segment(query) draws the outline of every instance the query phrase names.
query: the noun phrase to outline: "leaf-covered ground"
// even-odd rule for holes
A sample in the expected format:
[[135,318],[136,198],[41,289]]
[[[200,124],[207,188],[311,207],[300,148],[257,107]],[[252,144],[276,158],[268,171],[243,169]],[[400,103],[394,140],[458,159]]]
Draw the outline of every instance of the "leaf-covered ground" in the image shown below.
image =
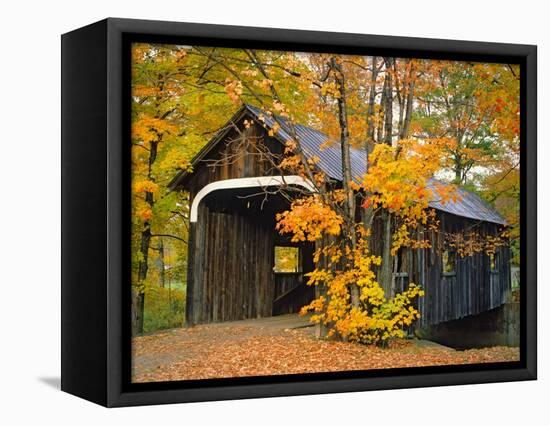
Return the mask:
[[293,316],[284,316],[270,319],[198,326],[187,329],[177,329],[133,338],[133,382],[147,382],[249,376],[339,371],[422,366],[515,361],[519,360],[519,348],[499,347],[458,351],[425,341],[411,340],[396,341],[387,349],[342,342],[315,339],[313,327],[292,328],[302,325],[304,321]]

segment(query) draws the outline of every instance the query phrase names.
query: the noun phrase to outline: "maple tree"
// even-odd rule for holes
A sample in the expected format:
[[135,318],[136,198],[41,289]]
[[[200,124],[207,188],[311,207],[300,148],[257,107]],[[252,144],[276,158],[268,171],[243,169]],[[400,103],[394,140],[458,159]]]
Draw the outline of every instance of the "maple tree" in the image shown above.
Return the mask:
[[[132,250],[133,325],[134,333],[141,333],[143,329],[145,299],[148,292],[154,291],[163,280],[168,260],[164,258],[165,247],[177,256],[170,265],[175,279],[183,281],[186,273],[186,259],[188,223],[188,194],[168,191],[167,185],[177,170],[190,169],[190,161],[204,143],[223,123],[223,118],[228,109],[234,108],[223,89],[214,84],[206,83],[201,88],[200,58],[188,54],[188,49],[184,47],[160,45],[134,44],[132,51]],[[219,108],[220,113],[204,116],[200,106],[207,102],[212,112]],[[156,269],[151,270],[151,257],[155,258]]]
[[[403,337],[405,328],[420,316],[414,305],[415,298],[423,296],[423,291],[412,282],[404,292],[396,293],[394,281],[382,285],[377,278],[372,266],[380,266],[383,261],[382,257],[371,255],[369,245],[370,227],[348,220],[352,229],[346,229],[346,220],[334,210],[346,212],[338,207],[347,200],[342,190],[334,190],[322,197],[317,195],[295,201],[289,210],[279,215],[277,228],[280,232],[292,234],[292,241],[321,241],[314,257],[317,268],[308,275],[308,284],[324,288],[320,296],[303,309],[301,313],[314,312],[312,320],[328,327],[328,336],[336,334],[346,339],[366,343],[384,343],[392,337]],[[370,156],[369,170],[360,184],[351,182],[352,191],[361,190],[369,195],[363,203],[363,207],[371,207],[391,215],[396,229],[391,235],[390,255],[393,259],[402,247],[424,248],[430,246],[426,238],[418,238],[414,231],[419,227],[435,227],[434,212],[428,205],[429,200],[437,197],[443,200],[454,196],[447,186],[428,186],[429,180],[442,161],[442,144],[438,141],[425,141],[421,142],[406,140],[394,147],[384,144],[377,145]],[[357,302],[352,300],[352,288],[357,289]]]
[[418,105],[415,111],[415,135],[419,137],[449,137],[447,149],[451,162],[446,166],[454,176],[454,182],[478,193],[497,209],[507,221],[509,230],[506,236],[510,238],[514,254],[514,263],[519,264],[519,70],[519,66],[503,64],[448,62],[433,62],[426,75],[430,78],[423,79],[419,88]]

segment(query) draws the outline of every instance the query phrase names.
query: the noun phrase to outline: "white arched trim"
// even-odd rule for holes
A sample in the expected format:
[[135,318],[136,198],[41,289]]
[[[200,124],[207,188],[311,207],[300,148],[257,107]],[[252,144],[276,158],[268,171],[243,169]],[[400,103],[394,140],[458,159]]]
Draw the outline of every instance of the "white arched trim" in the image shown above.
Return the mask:
[[198,214],[198,207],[201,201],[205,196],[214,191],[226,189],[249,188],[257,187],[262,188],[273,186],[284,186],[289,185],[300,186],[312,192],[317,192],[312,183],[308,180],[296,175],[288,176],[272,176],[256,177],[229,179],[213,182],[206,185],[197,193],[192,203],[190,213],[190,222],[196,222]]

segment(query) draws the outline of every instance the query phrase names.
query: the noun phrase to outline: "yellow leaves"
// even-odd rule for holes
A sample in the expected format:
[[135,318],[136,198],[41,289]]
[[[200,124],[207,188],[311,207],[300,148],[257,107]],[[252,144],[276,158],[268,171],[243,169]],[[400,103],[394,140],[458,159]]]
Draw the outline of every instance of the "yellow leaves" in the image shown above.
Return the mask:
[[243,83],[239,80],[234,80],[228,77],[225,81],[224,89],[226,93],[233,103],[236,104],[240,103],[240,99],[243,93]]
[[321,89],[321,94],[322,96],[326,96],[328,95],[336,99],[340,98],[341,94],[337,87],[336,83],[333,81],[329,81],[322,84]]
[[384,292],[382,288],[378,285],[371,285],[370,281],[367,283],[370,285],[366,285],[365,281],[361,280],[358,284],[361,288],[360,293],[360,300],[364,302],[368,302],[371,306],[380,306],[384,301]]
[[[311,322],[324,324],[329,327],[329,335],[337,335],[350,341],[368,344],[383,344],[390,339],[404,336],[403,328],[411,324],[421,316],[414,306],[415,300],[425,294],[420,287],[413,283],[404,291],[389,299],[385,296],[384,291],[377,281],[372,267],[380,265],[381,259],[369,253],[369,243],[365,236],[362,232],[354,249],[341,249],[336,243],[328,245],[315,251],[314,260],[319,266],[312,272],[307,274],[309,278],[308,285],[314,285],[324,289],[326,293],[302,309],[301,313],[316,312]],[[350,293],[353,286],[358,287],[360,296],[360,306],[352,306]]]
[[276,122],[275,121],[273,125],[268,131],[268,135],[272,137],[276,135],[280,128],[280,125]]
[[287,233],[292,235],[292,242],[307,241],[315,241],[321,238],[324,234],[336,236],[340,234],[342,218],[337,214],[328,206],[322,203],[318,196],[312,196],[292,202],[290,210],[277,215],[277,223],[276,228],[282,234]]
[[146,221],[147,221],[153,218],[153,213],[150,207],[140,207],[136,213],[136,216],[140,218],[141,220]]
[[391,256],[397,256],[398,251],[401,247],[410,245],[410,236],[406,225],[403,224],[394,232],[393,237],[391,252]]
[[327,270],[321,269],[315,269],[315,270],[309,273],[305,274],[309,279],[307,283],[307,285],[318,285],[328,281],[332,279],[333,277],[331,272]]
[[296,155],[292,155],[284,157],[281,161],[280,160],[279,167],[283,170],[287,170],[291,172],[293,172],[301,167],[301,159]]
[[445,204],[451,201],[455,202],[460,201],[461,197],[457,189],[456,185],[449,184],[436,181],[433,182],[432,189],[432,195],[431,199],[434,199],[441,203]]
[[149,53],[151,48],[149,44],[141,43],[133,43],[132,46],[131,50],[132,62],[134,64],[138,64],[142,62],[147,57]]
[[259,73],[260,72],[256,69],[246,69],[242,71],[241,70],[241,74],[248,77],[257,77]]
[[374,321],[366,312],[361,310],[357,308],[352,308],[347,316],[336,321],[335,327],[339,334],[343,337],[350,340],[354,341],[354,336],[358,335],[359,330],[369,329],[373,325]]
[[161,90],[158,87],[145,85],[133,85],[132,90],[132,96],[138,97],[142,97],[157,96],[161,94]]
[[287,140],[285,143],[285,154],[290,154],[294,153],[297,147],[297,143],[295,141],[291,140]]
[[159,190],[159,185],[154,182],[150,180],[143,180],[135,182],[134,181],[133,188],[133,192],[137,194],[149,192],[154,194],[158,192]]
[[275,100],[273,103],[273,107],[276,112],[284,116],[287,111],[285,105],[280,102]]
[[454,249],[461,258],[474,255],[478,253],[484,253],[488,255],[493,255],[501,247],[509,244],[510,231],[504,229],[495,234],[483,234],[476,231],[472,231],[456,233],[445,233],[445,245],[450,248]]
[[[311,302],[310,304],[305,306],[301,308],[300,313],[300,315],[305,315],[310,312],[314,312],[318,313],[323,311],[325,307],[326,300],[324,296],[320,296],[320,297]],[[320,315],[316,315],[316,320],[319,320],[323,317]]]
[[272,85],[273,87],[273,80],[265,78],[260,80],[257,79],[253,80],[253,84],[257,87],[263,90],[268,90]]
[[391,254],[396,255],[399,249],[404,246],[417,247],[427,246],[427,242],[411,237],[411,232],[421,225],[429,226],[435,219],[432,211],[429,207],[429,202],[435,200],[442,204],[459,199],[455,186],[439,183],[432,179],[433,175],[440,167],[445,150],[453,140],[442,138],[419,141],[414,139],[401,140],[396,146],[377,144],[369,158],[369,168],[360,185],[368,195],[362,207],[381,208],[389,212],[399,223],[393,237]]
[[315,166],[316,165],[320,162],[320,158],[318,156],[314,155],[307,159],[307,163],[311,166]]
[[485,119],[490,124],[491,130],[503,138],[511,141],[519,139],[520,108],[519,103],[520,90],[519,81],[520,71],[517,65],[487,64],[477,64],[473,67],[478,84],[477,89],[474,93],[475,97],[476,106]]
[[173,170],[175,169],[190,172],[192,169],[191,163],[189,155],[177,149],[173,149],[168,151],[165,156],[160,163],[160,168],[163,170]]
[[142,114],[132,124],[132,138],[135,140],[141,141],[145,143],[156,142],[160,142],[165,135],[176,133],[177,127],[168,121],[163,119],[152,117]]
[[319,148],[322,152],[323,151],[331,147],[334,143],[335,142],[330,139],[326,139],[320,146]]
[[185,58],[187,55],[187,50],[183,48],[180,48],[175,52],[175,56],[177,60],[181,60]]

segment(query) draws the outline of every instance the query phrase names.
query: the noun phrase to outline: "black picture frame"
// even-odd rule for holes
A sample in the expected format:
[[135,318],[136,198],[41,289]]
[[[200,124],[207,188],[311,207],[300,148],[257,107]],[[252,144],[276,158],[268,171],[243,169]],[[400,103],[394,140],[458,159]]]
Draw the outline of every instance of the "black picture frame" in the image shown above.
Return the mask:
[[[537,46],[478,42],[397,37],[152,21],[110,18],[62,35],[62,46],[62,390],[108,407],[339,392],[526,380],[536,379],[537,215],[536,209],[537,93]],[[130,281],[129,277],[130,177],[129,163],[130,43],[135,41],[261,48],[275,50],[357,53],[406,57],[520,63],[521,85],[521,276],[520,361],[516,363],[430,367],[354,372],[134,384],[130,382]]]

